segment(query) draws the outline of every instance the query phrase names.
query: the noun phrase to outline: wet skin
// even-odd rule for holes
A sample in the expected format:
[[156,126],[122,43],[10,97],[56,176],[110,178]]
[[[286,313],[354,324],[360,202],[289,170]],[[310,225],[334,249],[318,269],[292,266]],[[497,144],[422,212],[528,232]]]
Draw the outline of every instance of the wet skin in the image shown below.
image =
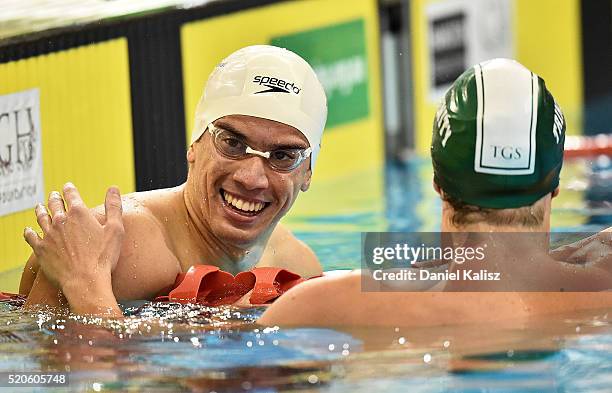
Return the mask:
[[[198,263],[213,264],[235,273],[253,266],[275,266],[285,268],[307,277],[319,275],[322,270],[313,252],[278,223],[294,202],[300,190],[307,191],[310,181],[309,159],[305,161],[292,172],[282,173],[272,170],[264,158],[250,155],[241,160],[228,159],[215,150],[210,133],[205,133],[187,152],[189,171],[187,183],[174,188],[129,194],[122,197],[124,234],[119,257],[112,271],[112,291],[117,300],[150,299],[172,286],[177,274]],[[286,125],[263,119],[244,116],[228,116],[215,122],[218,127],[223,126],[243,135],[247,143],[255,149],[266,151],[281,146],[308,147],[308,143],[300,132]],[[19,291],[29,295],[29,304],[58,304],[58,290],[37,272],[39,264],[34,254],[26,265]],[[259,211],[242,211],[232,206],[222,195],[222,191],[230,192],[233,200],[242,199],[248,202],[262,202],[265,206]],[[92,210],[100,222],[105,222],[104,208],[99,207]],[[70,244],[71,247],[86,247],[84,244]]]
[[[226,158],[217,151],[212,142],[213,136],[207,132],[190,147],[187,156],[190,168],[185,195],[186,204],[191,215],[201,220],[200,227],[208,226],[208,231],[216,235],[222,243],[246,247],[252,246],[263,236],[269,235],[282,216],[286,214],[295,201],[300,190],[305,191],[309,188],[311,173],[308,159],[292,172],[278,172],[270,167],[265,158],[253,155],[241,160]],[[236,115],[223,118],[215,122],[215,126],[231,131],[244,137],[244,141],[255,149],[262,151],[270,151],[283,147],[292,147],[305,149],[309,146],[305,137],[298,130],[284,124],[254,117]],[[242,200],[264,204],[264,208],[255,214],[246,214],[232,207],[224,198],[224,192]]]
[[[487,250],[486,257],[479,266],[506,276],[510,275],[514,281],[510,287],[503,287],[508,283],[464,281],[460,282],[441,282],[437,290],[421,292],[407,282],[403,292],[393,292],[367,274],[356,271],[349,274],[312,280],[298,286],[276,301],[262,316],[259,321],[262,325],[353,326],[437,326],[497,322],[514,323],[545,315],[612,307],[612,227],[592,237],[552,253],[561,260],[550,258],[547,234],[550,230],[551,199],[556,195],[557,191],[540,199],[545,209],[544,221],[540,227],[528,228],[520,226],[495,226],[483,222],[455,228],[450,219],[452,207],[443,201],[442,222],[442,233],[481,233],[481,245],[496,244]],[[531,236],[509,236],[513,233],[532,232]],[[452,263],[448,268],[464,268]],[[493,233],[504,233],[507,235],[495,237]],[[576,292],[559,292],[561,288]]]

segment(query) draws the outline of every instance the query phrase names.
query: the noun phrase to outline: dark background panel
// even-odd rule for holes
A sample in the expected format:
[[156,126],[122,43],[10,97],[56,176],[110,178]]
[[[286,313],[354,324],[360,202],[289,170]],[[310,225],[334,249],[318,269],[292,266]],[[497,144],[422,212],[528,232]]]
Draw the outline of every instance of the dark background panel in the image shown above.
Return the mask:
[[179,27],[178,17],[160,15],[159,17],[143,19],[130,25],[127,32],[130,64],[131,96],[133,123],[134,155],[136,175],[136,187],[138,191],[169,187],[182,183],[186,178],[187,169],[185,161],[185,149],[186,143]]
[[581,0],[581,12],[584,88],[584,100],[585,104],[584,117],[584,134],[593,134],[605,132],[612,133],[612,9],[612,0]]

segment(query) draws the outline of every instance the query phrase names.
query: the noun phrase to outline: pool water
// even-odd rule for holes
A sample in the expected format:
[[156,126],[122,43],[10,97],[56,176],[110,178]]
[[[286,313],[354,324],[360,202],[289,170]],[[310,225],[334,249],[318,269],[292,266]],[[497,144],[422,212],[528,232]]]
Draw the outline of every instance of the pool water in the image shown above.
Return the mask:
[[[122,305],[129,316],[124,322],[83,319],[72,315],[54,315],[43,309],[36,312],[21,312],[18,305],[0,304],[0,371],[69,371],[70,390],[108,391],[271,392],[277,391],[384,392],[507,392],[522,391],[545,392],[570,391],[608,392],[612,383],[612,309],[548,317],[518,324],[408,328],[403,327],[330,329],[261,327],[253,324],[264,309],[213,308],[189,305],[135,303]],[[368,210],[368,198],[354,198],[360,187],[353,189],[354,212],[335,216],[290,217],[286,224],[296,229],[297,236],[312,246],[327,270],[358,268],[360,264],[360,232],[371,230],[408,231],[433,231],[438,229],[439,200],[431,187],[431,174],[428,161],[416,159],[408,164],[388,166],[385,170],[385,206]],[[553,225],[557,231],[594,231],[612,225],[612,167],[608,158],[567,164],[563,172],[561,196],[554,202]]]

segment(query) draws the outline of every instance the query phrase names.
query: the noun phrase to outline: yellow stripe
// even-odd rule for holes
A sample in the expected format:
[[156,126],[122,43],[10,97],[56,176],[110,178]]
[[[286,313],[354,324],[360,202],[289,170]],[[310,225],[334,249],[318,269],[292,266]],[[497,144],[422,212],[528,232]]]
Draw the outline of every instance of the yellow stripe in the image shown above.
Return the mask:
[[[91,206],[102,203],[107,185],[117,184],[124,193],[135,191],[128,53],[126,39],[121,38],[102,43],[17,61],[0,65],[0,96],[33,88],[40,88],[40,106],[44,184],[46,193],[60,189],[65,182],[72,181],[77,185],[86,203]],[[23,265],[31,252],[21,237],[24,226],[37,227],[32,211],[28,210],[0,217],[0,271],[16,268]],[[15,290],[17,283],[11,288],[0,287],[0,290]]]

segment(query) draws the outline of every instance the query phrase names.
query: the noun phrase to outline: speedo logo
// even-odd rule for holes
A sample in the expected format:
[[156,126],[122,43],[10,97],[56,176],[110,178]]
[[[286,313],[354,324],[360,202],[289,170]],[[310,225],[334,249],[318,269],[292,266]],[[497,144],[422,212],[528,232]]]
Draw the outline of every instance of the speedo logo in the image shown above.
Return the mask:
[[258,75],[254,77],[253,82],[268,88],[267,90],[259,91],[253,94],[268,93],[293,93],[297,95],[301,92],[301,88],[297,87],[294,82],[289,82],[282,79],[266,76]]

